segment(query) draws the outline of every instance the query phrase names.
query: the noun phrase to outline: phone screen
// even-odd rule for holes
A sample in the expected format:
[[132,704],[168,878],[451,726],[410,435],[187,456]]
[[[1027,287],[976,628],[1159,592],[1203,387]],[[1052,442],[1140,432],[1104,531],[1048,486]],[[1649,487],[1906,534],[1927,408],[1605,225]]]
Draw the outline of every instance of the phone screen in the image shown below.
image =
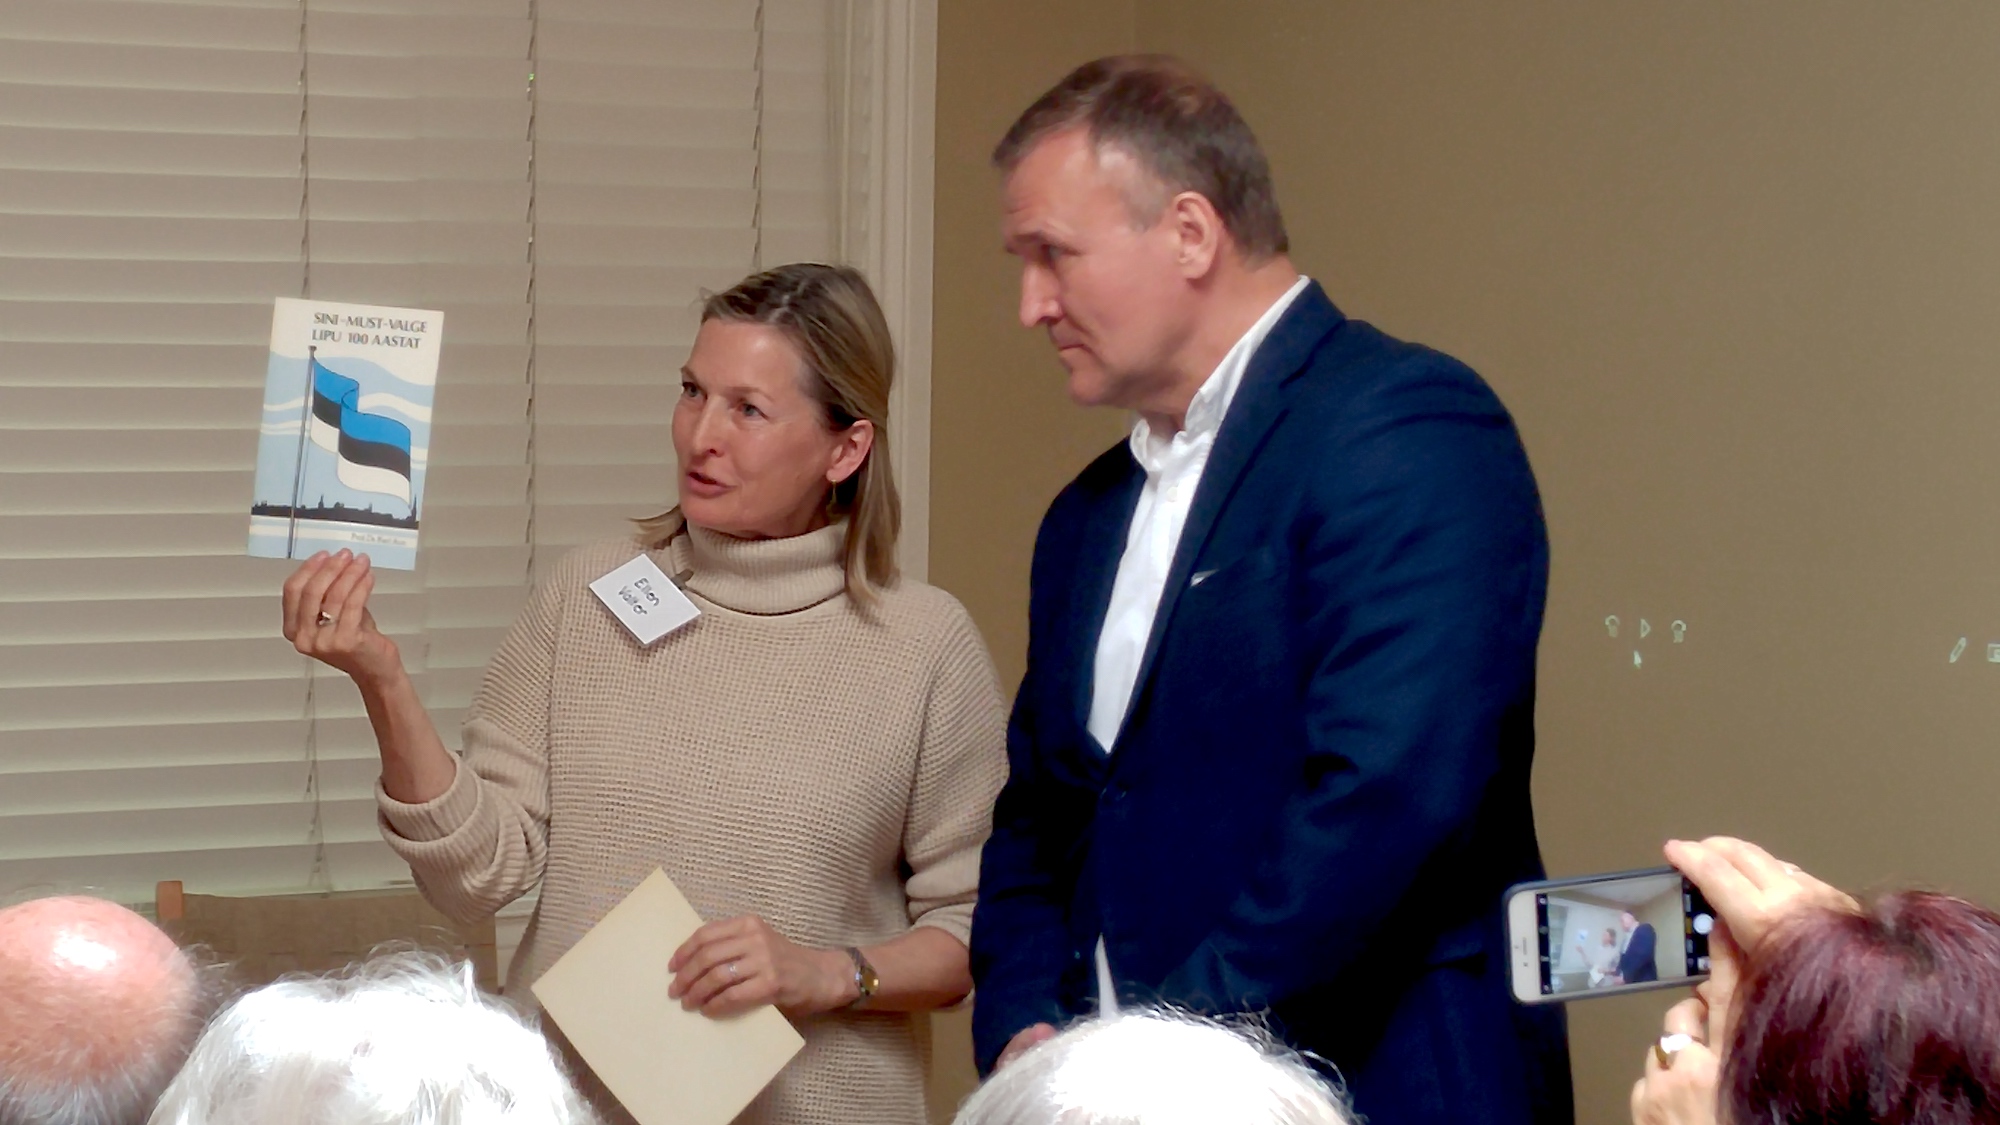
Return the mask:
[[1568,882],[1537,889],[1534,898],[1541,996],[1551,1000],[1570,1000],[1587,995],[1642,990],[1706,975],[1709,970],[1708,938],[1715,919],[1700,891],[1674,871]]

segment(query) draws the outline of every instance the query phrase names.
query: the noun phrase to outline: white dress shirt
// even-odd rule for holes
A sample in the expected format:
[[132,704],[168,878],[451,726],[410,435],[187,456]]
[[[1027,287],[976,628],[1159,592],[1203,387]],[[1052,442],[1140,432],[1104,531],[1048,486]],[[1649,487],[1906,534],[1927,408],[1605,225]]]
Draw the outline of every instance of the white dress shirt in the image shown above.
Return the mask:
[[[1134,511],[1095,654],[1093,691],[1087,729],[1104,752],[1109,755],[1125,719],[1165,585],[1193,499],[1223,420],[1254,354],[1286,310],[1311,281],[1302,275],[1236,342],[1190,401],[1181,430],[1171,435],[1155,434],[1143,416],[1135,421],[1129,447],[1147,477]],[[1118,1007],[1105,945],[1101,935],[1094,954],[1101,1015],[1114,1015]]]
[[1170,435],[1155,434],[1143,416],[1135,421],[1129,447],[1147,477],[1132,518],[1095,654],[1093,691],[1087,729],[1106,753],[1110,752],[1126,715],[1168,574],[1199,483],[1219,429],[1254,353],[1310,279],[1302,276],[1237,341],[1190,401],[1181,431]]

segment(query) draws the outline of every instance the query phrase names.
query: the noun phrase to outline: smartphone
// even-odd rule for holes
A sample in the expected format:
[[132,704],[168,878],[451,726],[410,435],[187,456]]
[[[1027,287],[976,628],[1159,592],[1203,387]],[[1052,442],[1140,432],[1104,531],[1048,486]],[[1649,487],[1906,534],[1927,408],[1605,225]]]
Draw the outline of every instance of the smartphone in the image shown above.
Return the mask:
[[1709,967],[1708,938],[1716,920],[1700,891],[1671,866],[1654,869],[1519,884],[1507,890],[1504,900],[1514,999],[1523,1004],[1551,1003],[1693,984],[1707,978]]

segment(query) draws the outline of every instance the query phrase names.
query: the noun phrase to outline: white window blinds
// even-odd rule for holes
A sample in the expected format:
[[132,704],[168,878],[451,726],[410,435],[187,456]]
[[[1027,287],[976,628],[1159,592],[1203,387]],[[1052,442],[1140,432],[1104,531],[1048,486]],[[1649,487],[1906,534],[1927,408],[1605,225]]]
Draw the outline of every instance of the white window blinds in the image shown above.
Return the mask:
[[[23,0],[0,12],[0,452],[0,885],[86,886],[139,901],[164,877],[221,892],[387,882],[407,875],[379,843],[370,796],[376,756],[352,686],[336,673],[313,675],[276,632],[275,592],[286,565],[242,557],[245,489],[253,459],[270,301],[279,295],[444,307],[452,332],[443,358],[422,571],[384,576],[377,608],[448,725],[518,596],[526,567],[527,43],[526,3],[226,4]],[[308,756],[317,754],[319,800],[308,799]]]
[[669,417],[701,290],[728,286],[760,263],[838,255],[849,238],[838,212],[860,190],[834,158],[855,5],[819,0],[275,0],[12,0],[0,5],[0,893],[28,886],[87,887],[133,902],[170,877],[209,894],[380,885],[408,878],[378,838],[372,798],[377,756],[354,689],[338,672],[313,669],[278,636],[278,589],[289,564],[242,557],[272,297],[291,296],[445,309],[446,323],[419,571],[380,575],[376,615],[401,646],[448,743],[537,562],[673,502]]
[[632,517],[658,513],[673,502],[673,459],[668,426],[703,292],[723,290],[757,268],[788,261],[830,259],[834,254],[829,57],[846,5],[813,0],[539,0],[536,69],[535,417],[534,542],[544,563],[574,544],[626,531]]

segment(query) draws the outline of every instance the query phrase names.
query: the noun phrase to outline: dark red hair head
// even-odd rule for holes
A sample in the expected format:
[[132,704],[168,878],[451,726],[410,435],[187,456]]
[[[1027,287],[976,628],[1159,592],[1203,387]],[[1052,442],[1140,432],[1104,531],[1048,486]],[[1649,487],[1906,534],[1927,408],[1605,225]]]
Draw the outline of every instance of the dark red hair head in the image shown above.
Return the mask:
[[1883,896],[1860,914],[1813,910],[1787,923],[1768,940],[1738,988],[1734,1026],[1724,1058],[1720,1101],[1725,1125],[2000,1125],[2000,916],[1962,899],[1907,890]]

